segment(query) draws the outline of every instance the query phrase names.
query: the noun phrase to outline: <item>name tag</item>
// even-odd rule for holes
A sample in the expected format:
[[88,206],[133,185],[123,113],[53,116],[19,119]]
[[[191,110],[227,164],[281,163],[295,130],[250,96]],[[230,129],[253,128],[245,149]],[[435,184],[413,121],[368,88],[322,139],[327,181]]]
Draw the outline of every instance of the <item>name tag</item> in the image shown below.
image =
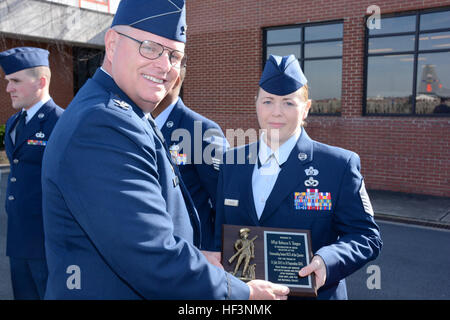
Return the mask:
[[225,199],[224,201],[224,205],[228,206],[232,206],[237,207],[239,205],[239,201],[234,199]]

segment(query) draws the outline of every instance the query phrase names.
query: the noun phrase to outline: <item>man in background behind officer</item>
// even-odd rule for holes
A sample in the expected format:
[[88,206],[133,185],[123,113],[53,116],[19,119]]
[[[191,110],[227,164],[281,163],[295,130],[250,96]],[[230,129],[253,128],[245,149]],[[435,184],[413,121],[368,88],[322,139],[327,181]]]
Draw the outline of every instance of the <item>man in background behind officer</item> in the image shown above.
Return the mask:
[[13,108],[19,111],[7,120],[5,131],[5,147],[7,156],[10,163],[10,173],[8,179],[6,197],[6,210],[8,218],[6,255],[10,257],[10,262],[12,285],[15,299],[43,299],[48,275],[45,256],[42,211],[41,169],[43,154],[49,137],[56,122],[64,110],[56,105],[49,95],[49,88],[51,75],[48,58],[49,52],[43,49],[30,47],[18,47],[0,53],[0,64],[6,76],[7,84],[6,91],[10,94]]
[[163,135],[173,160],[179,167],[182,178],[191,196],[199,215],[202,235],[202,250],[210,250],[213,246],[214,230],[215,204],[220,159],[229,145],[220,127],[213,121],[195,112],[186,106],[179,95],[186,75],[186,60],[180,70],[180,75],[172,89],[152,113],[156,123]]

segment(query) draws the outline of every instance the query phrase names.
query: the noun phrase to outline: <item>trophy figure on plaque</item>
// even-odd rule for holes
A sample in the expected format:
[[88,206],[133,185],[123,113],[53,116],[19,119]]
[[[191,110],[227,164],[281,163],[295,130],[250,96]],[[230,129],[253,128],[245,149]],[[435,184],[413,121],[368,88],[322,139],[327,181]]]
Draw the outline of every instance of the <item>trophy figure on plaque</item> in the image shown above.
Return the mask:
[[[250,228],[241,228],[240,231],[240,238],[234,243],[234,247],[237,252],[227,261],[231,264],[237,256],[238,258],[234,271],[232,274],[242,280],[247,281],[255,279],[255,272],[256,264],[252,264],[249,269],[250,260],[255,257],[254,252],[254,241],[256,240],[257,236],[256,236],[250,240],[247,238],[250,232]],[[238,275],[238,271],[243,261],[244,261],[243,271]]]

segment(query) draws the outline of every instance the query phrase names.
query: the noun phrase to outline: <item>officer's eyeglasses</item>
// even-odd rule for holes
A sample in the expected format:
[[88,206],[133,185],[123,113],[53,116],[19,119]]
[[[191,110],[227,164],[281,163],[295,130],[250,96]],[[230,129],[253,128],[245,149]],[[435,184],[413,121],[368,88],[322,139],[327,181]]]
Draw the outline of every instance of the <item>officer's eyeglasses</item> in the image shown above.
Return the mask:
[[132,37],[122,33],[115,31],[121,35],[137,42],[140,44],[139,51],[142,56],[150,60],[154,60],[160,57],[166,49],[169,53],[169,60],[172,66],[178,68],[185,65],[187,57],[183,52],[177,50],[173,50],[156,42],[149,40],[140,41]]

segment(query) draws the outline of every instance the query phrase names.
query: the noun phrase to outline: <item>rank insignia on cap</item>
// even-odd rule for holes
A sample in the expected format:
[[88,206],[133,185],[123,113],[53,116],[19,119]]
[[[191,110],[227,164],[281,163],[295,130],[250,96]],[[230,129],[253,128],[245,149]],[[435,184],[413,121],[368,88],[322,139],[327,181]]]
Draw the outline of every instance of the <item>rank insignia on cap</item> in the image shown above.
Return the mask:
[[156,1],[144,0],[121,0],[112,23],[112,27],[118,25],[125,25],[148,32],[152,33],[165,38],[185,43],[186,41],[186,19],[185,0],[160,0]]

